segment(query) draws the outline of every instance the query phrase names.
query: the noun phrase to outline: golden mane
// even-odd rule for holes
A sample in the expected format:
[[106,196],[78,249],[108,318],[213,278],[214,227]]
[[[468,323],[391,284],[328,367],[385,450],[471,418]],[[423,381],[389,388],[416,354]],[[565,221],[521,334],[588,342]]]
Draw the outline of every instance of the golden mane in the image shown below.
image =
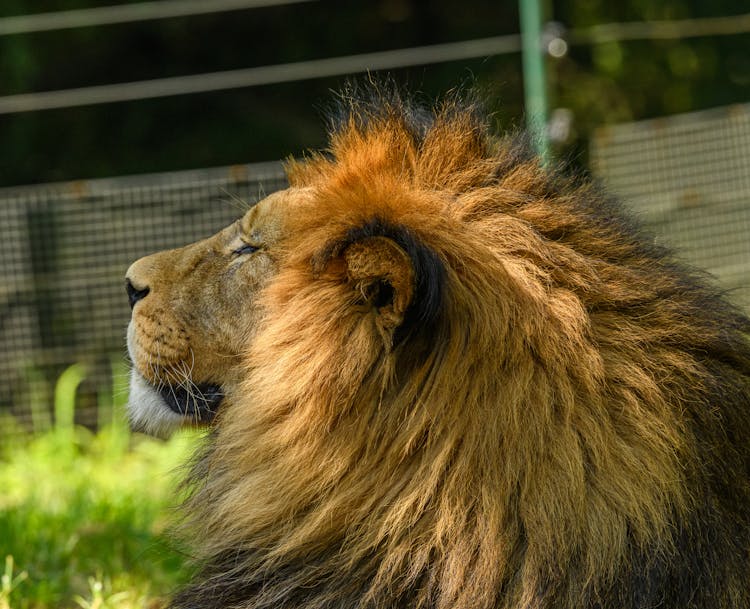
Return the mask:
[[[517,138],[495,139],[476,105],[449,98],[434,113],[418,109],[393,94],[366,100],[349,99],[326,152],[287,166],[291,186],[313,192],[284,237],[281,267],[262,295],[263,320],[245,355],[244,400],[220,412],[206,449],[191,477],[192,495],[186,507],[203,566],[199,578],[173,601],[175,607],[249,607],[599,608],[650,607],[748,608],[750,533],[750,350],[744,334],[749,323],[709,287],[640,235],[615,204],[591,184],[542,167]],[[388,275],[414,290],[395,334],[361,313],[361,300],[341,253],[363,237],[386,237],[410,258],[413,275]],[[399,253],[385,256],[397,270]]]

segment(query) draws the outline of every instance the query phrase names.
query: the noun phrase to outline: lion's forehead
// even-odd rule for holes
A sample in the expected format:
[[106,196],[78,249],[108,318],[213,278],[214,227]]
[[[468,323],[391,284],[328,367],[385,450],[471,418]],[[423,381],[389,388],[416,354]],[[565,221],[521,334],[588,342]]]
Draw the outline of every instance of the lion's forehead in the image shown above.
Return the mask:
[[240,221],[240,228],[243,235],[247,238],[267,242],[276,241],[291,229],[290,220],[294,219],[295,211],[310,204],[314,197],[313,189],[292,187],[268,195],[244,214]]

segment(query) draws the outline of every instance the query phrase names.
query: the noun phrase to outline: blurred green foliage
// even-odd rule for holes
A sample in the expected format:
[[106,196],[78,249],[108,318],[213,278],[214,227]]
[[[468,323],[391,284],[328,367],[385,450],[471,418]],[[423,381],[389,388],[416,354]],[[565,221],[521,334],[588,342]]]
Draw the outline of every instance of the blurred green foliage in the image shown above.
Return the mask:
[[[572,47],[567,57],[554,63],[554,104],[570,108],[575,112],[577,131],[585,138],[597,125],[655,117],[748,101],[748,86],[750,82],[750,57],[746,51],[750,38],[750,33],[743,34],[675,39],[618,41]],[[736,0],[671,0],[661,2],[636,0],[614,3],[597,0],[570,1],[562,2],[556,17],[571,27],[583,28],[602,23],[640,21],[665,21],[730,16],[747,12],[747,5]]]
[[130,439],[122,426],[110,425],[95,434],[77,427],[73,441],[65,429],[56,429],[34,437],[21,439],[14,433],[2,438],[3,453],[0,457],[0,559],[7,557],[0,601],[0,609],[55,609],[65,607],[108,607],[123,609],[146,606],[150,602],[167,596],[185,577],[184,558],[168,533],[170,510],[176,503],[174,469],[185,461],[196,439],[189,434],[179,436],[166,443],[143,437]]
[[59,609],[63,608],[130,609],[156,606],[186,579],[185,558],[170,532],[172,511],[179,503],[177,470],[186,463],[198,439],[195,433],[181,433],[167,442],[129,433],[123,410],[126,396],[121,366],[115,367],[112,394],[100,397],[101,420],[108,420],[97,433],[73,424],[76,390],[86,371],[76,363],[60,374],[55,390],[55,425],[42,433],[22,434],[7,415],[0,422],[0,609]]
[[[337,1],[306,3],[156,21],[0,37],[0,94],[33,92],[259,66],[515,33],[519,31],[516,1],[467,0],[459,4],[446,0],[367,0],[349,2]],[[344,78],[331,78],[202,94],[0,116],[0,135],[4,143],[0,163],[0,184],[6,185],[271,160],[321,145],[324,140],[320,112]],[[572,109],[575,129],[566,147],[581,151],[589,134],[596,125],[747,101],[750,76],[749,34],[681,39],[613,42],[572,47],[565,58],[549,61],[551,105]],[[519,54],[490,58],[430,65],[394,71],[395,78],[432,96],[469,81],[491,90],[501,125],[521,124],[523,94]],[[583,28],[601,23],[694,18],[740,14],[748,9],[740,0],[622,0],[548,0],[546,15],[570,28]],[[5,0],[0,7],[0,16],[114,4],[114,0]]]
[[0,594],[0,608],[25,609],[51,609],[94,606],[127,609],[146,606],[149,601],[168,596],[185,577],[182,554],[168,533],[170,509],[175,503],[174,469],[186,460],[195,438],[180,436],[166,443],[142,437],[129,441],[116,426],[108,426],[95,434],[78,427],[72,444],[68,433],[53,431],[23,440],[3,438],[4,453],[0,459],[0,560],[11,556],[12,566],[6,565],[7,584]]

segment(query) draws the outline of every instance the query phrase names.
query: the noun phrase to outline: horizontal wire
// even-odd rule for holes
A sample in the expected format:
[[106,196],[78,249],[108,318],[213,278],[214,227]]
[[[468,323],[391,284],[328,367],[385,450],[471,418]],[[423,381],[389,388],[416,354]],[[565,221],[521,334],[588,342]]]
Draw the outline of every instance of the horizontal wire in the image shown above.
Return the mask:
[[750,31],[750,13],[740,15],[669,21],[626,22],[595,25],[587,28],[574,28],[568,31],[565,36],[571,44],[593,44],[607,42],[646,39],[673,39],[719,35],[729,35],[746,33]]
[[73,28],[98,26],[214,13],[245,9],[257,8],[312,1],[314,0],[157,0],[124,5],[117,5],[4,17],[0,18],[0,35],[21,34],[44,31],[53,31]]
[[[304,80],[476,58],[517,52],[521,50],[521,34],[514,34],[473,40],[273,65],[234,70],[35,93],[20,94],[0,97],[0,114],[4,114],[146,99],[169,96],[200,93]],[[750,13],[736,16],[676,21],[639,22],[604,24],[584,29],[572,29],[566,35],[570,45],[594,44],[611,41],[643,39],[668,39],[718,35],[742,34],[750,31]],[[266,0],[254,0],[258,3]]]
[[312,79],[349,74],[476,58],[521,51],[521,35],[509,35],[466,41],[298,62],[218,72],[45,92],[13,95],[0,97],[0,114],[109,103],[205,92]]

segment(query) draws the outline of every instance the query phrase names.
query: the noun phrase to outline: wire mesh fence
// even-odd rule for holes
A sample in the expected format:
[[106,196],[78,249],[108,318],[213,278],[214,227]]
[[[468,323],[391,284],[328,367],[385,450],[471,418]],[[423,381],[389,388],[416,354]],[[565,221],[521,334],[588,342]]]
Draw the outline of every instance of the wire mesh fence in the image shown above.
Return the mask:
[[[95,427],[102,397],[111,394],[113,371],[125,359],[124,332],[130,315],[124,287],[124,272],[132,261],[148,253],[181,245],[209,235],[241,215],[244,207],[286,184],[280,162],[209,170],[89,181],[0,190],[0,417],[9,414],[25,428],[36,429],[49,420],[55,384],[62,371],[74,362],[86,365],[87,376],[78,393],[77,422]],[[675,246],[686,260],[715,274],[739,305],[750,308],[750,119],[750,104],[604,128],[596,132],[591,144],[592,171],[636,210],[657,238]]]
[[602,128],[595,133],[591,143],[591,170],[605,181],[609,188],[626,200],[661,241],[673,247],[684,260],[714,275],[735,303],[750,311],[750,160],[750,104],[745,104]]
[[286,185],[280,162],[209,170],[0,190],[0,407],[0,416],[9,414],[24,427],[38,429],[49,417],[56,380],[67,366],[81,362],[87,369],[86,379],[79,390],[76,420],[83,425],[96,426],[99,397],[111,393],[113,371],[124,358],[124,333],[130,315],[124,287],[124,274],[130,262],[151,252],[182,245],[209,235],[241,215],[243,207]]

